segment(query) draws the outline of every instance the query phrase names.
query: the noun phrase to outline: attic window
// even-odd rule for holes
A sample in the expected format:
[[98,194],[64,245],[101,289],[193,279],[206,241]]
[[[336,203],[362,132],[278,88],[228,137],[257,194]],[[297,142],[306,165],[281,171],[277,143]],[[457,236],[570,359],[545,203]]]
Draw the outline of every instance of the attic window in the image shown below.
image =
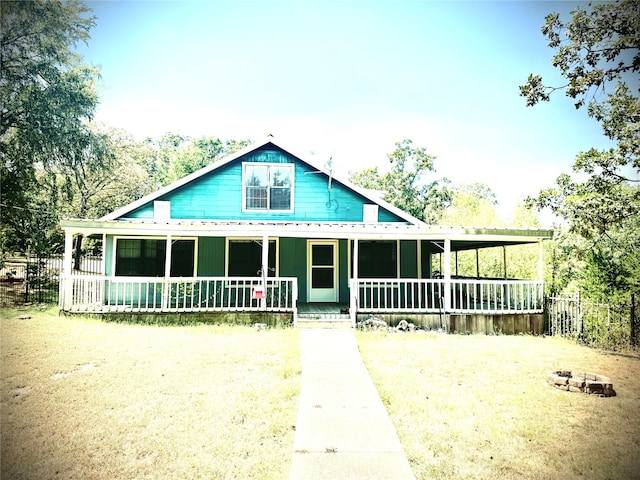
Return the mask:
[[243,205],[245,211],[256,211],[293,212],[292,193],[294,173],[293,164],[243,163]]

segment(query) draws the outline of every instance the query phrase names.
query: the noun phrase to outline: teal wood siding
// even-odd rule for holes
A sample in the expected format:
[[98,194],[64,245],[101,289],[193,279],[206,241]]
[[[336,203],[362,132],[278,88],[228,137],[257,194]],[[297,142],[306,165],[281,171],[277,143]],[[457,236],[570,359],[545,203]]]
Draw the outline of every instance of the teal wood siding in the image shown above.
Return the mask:
[[[328,176],[317,173],[309,166],[286,152],[273,150],[257,150],[194,180],[188,184],[163,196],[159,200],[171,202],[171,219],[219,220],[310,221],[333,222],[361,222],[363,218],[363,205],[371,202],[335,180],[328,189]],[[295,163],[293,195],[294,213],[243,211],[242,206],[242,162]],[[153,201],[123,216],[122,218],[153,219]],[[381,207],[378,214],[379,222],[404,222],[404,220]]]
[[417,245],[417,241],[411,240],[400,240],[400,278],[418,278],[418,266]]
[[307,296],[307,240],[299,238],[280,238],[279,243],[280,252],[279,253],[279,273],[281,277],[296,277],[298,280],[298,297],[301,302],[306,302]]
[[217,276],[225,276],[225,248],[226,242],[224,237],[200,237],[198,243],[198,249],[197,268],[198,276],[202,277]]

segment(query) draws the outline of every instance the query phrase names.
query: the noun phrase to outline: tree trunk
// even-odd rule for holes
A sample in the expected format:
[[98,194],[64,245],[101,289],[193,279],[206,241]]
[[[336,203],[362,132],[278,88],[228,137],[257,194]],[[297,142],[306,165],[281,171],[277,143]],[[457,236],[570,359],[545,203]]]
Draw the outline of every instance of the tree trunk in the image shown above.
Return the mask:
[[81,251],[83,236],[84,235],[80,234],[75,237],[74,260],[73,266],[73,270],[80,270],[81,264],[80,266],[82,253]]

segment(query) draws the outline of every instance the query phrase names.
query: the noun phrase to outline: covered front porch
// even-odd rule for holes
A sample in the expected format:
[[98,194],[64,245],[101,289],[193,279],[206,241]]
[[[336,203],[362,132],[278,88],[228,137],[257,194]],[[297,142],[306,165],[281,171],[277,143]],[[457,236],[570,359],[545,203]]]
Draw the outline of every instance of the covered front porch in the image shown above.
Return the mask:
[[[520,315],[541,314],[543,310],[542,242],[551,232],[536,230],[496,230],[378,224],[343,224],[255,222],[119,222],[74,220],[62,223],[66,235],[65,266],[60,285],[60,311],[74,313],[141,313],[150,314],[195,313],[220,314],[232,312],[260,315],[268,314],[289,315],[293,326],[307,314],[348,316],[351,325],[371,315],[409,318],[430,318],[429,326],[446,324],[448,330],[460,315]],[[457,275],[457,251],[523,244],[537,244],[539,249],[537,279],[489,278],[470,278]],[[80,234],[102,237],[104,265],[101,275],[82,275],[72,271],[72,253],[75,236]],[[123,274],[134,251],[130,244],[125,250],[123,239],[139,239],[162,246],[153,252],[163,254],[161,276]],[[239,276],[232,260],[234,242],[247,241],[259,249],[257,275]],[[173,275],[178,270],[183,276]]]

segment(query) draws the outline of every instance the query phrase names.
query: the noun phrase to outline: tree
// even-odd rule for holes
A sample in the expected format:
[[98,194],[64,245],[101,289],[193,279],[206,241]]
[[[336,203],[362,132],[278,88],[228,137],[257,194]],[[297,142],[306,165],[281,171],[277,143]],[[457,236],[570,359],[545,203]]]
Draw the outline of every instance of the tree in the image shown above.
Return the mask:
[[90,11],[82,2],[75,0],[61,2],[34,0],[4,2],[0,3],[0,96],[3,105],[0,111],[0,201],[2,208],[2,219],[0,231],[0,245],[4,251],[42,247],[42,233],[35,233],[57,220],[52,213],[55,208],[54,199],[42,202],[36,173],[37,167],[50,168],[61,162],[69,161],[71,152],[78,151],[87,140],[86,122],[93,114],[97,101],[95,86],[97,70],[81,65],[79,57],[71,49],[79,41],[88,41],[90,28],[94,25],[94,18],[85,15]]
[[543,101],[549,101],[554,91],[563,90],[567,96],[574,99],[576,108],[587,106],[587,114],[601,123],[605,135],[615,144],[608,150],[591,149],[578,155],[573,166],[574,173],[587,177],[582,182],[565,173],[559,177],[554,188],[544,190],[529,202],[539,208],[549,207],[553,212],[569,221],[571,230],[589,238],[602,236],[612,228],[623,227],[631,219],[640,213],[640,107],[638,77],[640,70],[640,11],[637,0],[621,0],[616,2],[592,5],[590,12],[579,7],[572,11],[570,21],[562,21],[556,12],[548,15],[542,31],[549,41],[549,46],[557,51],[551,62],[567,81],[564,85],[554,87],[544,84],[540,75],[530,75],[526,84],[520,87],[520,94],[526,98],[528,107]]
[[446,225],[480,226],[485,227],[501,227],[503,223],[498,214],[495,208],[497,202],[495,194],[488,185],[478,183],[472,184],[460,185],[453,188],[452,200],[450,205],[443,214],[439,224]]
[[225,140],[215,137],[202,137],[194,139],[190,137],[167,133],[156,141],[148,138],[148,142],[155,150],[155,157],[152,163],[152,169],[161,187],[174,182],[226,156],[247,146],[252,142],[248,140]]
[[428,172],[435,172],[434,162],[436,157],[427,153],[426,149],[422,147],[414,147],[411,140],[407,139],[396,143],[396,149],[388,155],[391,170],[380,174],[377,167],[368,168],[358,172],[350,173],[350,180],[355,184],[365,188],[384,191],[384,200],[403,210],[417,218],[431,224],[435,224],[451,201],[451,192],[448,179],[436,180],[429,182],[424,178]]

